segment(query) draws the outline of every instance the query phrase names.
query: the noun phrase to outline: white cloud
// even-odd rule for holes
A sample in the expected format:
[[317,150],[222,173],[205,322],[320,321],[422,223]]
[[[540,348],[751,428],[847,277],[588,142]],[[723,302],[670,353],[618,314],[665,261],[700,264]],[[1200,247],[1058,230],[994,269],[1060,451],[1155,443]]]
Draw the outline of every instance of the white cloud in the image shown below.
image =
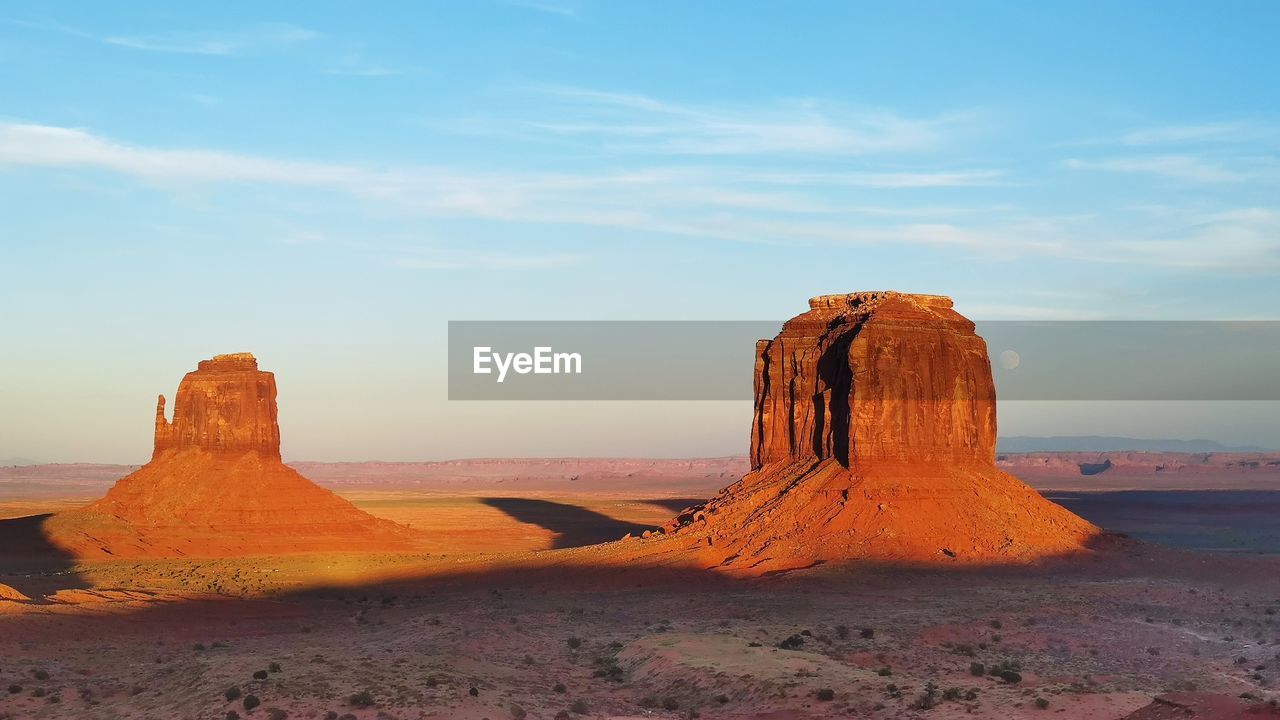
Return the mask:
[[393,266],[406,269],[421,270],[458,270],[462,269],[505,270],[510,269],[521,270],[550,269],[564,267],[580,263],[583,258],[577,255],[560,253],[544,254],[519,254],[506,252],[466,250],[443,248],[417,248],[390,261]]
[[470,118],[445,124],[445,128],[462,133],[590,139],[611,152],[636,152],[694,156],[800,154],[852,156],[920,150],[938,147],[956,130],[974,125],[973,113],[959,113],[930,118],[909,118],[884,109],[852,109],[807,99],[761,107],[711,107],[673,103],[641,94],[613,92],[558,86],[538,86],[531,90],[554,105],[548,111],[555,119],[531,117],[499,120]]
[[1252,174],[1228,168],[1220,164],[1191,155],[1155,155],[1151,156],[1137,156],[1115,157],[1092,160],[1068,159],[1065,163],[1067,167],[1075,169],[1096,170],[1119,173],[1146,174],[1182,181],[1197,183],[1217,183],[1238,182],[1250,179]]
[[265,23],[227,32],[172,32],[150,35],[116,35],[99,38],[106,44],[145,51],[165,53],[226,56],[243,54],[273,47],[291,45],[318,37],[318,32],[285,23]]
[[548,14],[569,18],[577,18],[578,10],[575,5],[567,2],[559,2],[552,0],[505,0],[505,4],[514,7],[522,8]]
[[[385,211],[435,217],[481,218],[513,222],[574,225],[763,244],[913,246],[957,249],[1004,260],[1033,255],[1092,262],[1240,272],[1280,273],[1280,216],[1273,207],[1191,212],[1166,207],[1158,216],[1138,209],[1136,230],[1115,226],[1113,217],[1032,216],[1013,207],[966,208],[893,206],[879,207],[853,201],[862,187],[933,187],[945,182],[989,182],[1002,176],[996,171],[951,171],[898,174],[789,173],[702,167],[665,167],[571,173],[495,172],[481,173],[438,167],[373,168],[355,165],[294,161],[200,149],[160,149],[117,142],[80,129],[0,122],[0,165],[109,170],[157,184],[178,194],[191,184],[241,183],[312,188],[344,194]],[[460,267],[553,267],[577,261],[573,257],[442,250],[393,252],[395,265],[428,269]],[[1207,177],[1196,164],[1159,164],[1203,181]],[[1124,165],[1124,171],[1152,171],[1152,166]]]

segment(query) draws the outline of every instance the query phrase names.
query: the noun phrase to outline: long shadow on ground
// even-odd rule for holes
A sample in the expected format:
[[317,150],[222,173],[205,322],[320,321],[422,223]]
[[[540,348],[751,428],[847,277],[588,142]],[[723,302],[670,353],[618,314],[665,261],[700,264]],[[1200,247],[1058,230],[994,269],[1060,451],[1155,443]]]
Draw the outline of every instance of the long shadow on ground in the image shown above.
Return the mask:
[[657,498],[655,499],[645,499],[637,501],[647,504],[662,507],[670,511],[674,515],[690,507],[702,504],[706,502],[708,498]]
[[603,514],[572,505],[536,499],[503,497],[499,498],[483,498],[481,502],[502,511],[514,519],[526,523],[535,524],[557,534],[552,546],[555,549],[578,547],[616,540],[629,533],[638,535],[653,527],[618,520]]
[[7,585],[34,599],[65,589],[84,589],[91,586],[74,568],[76,563],[74,557],[49,541],[43,529],[45,522],[53,515],[47,513],[36,515],[0,520],[0,584]]

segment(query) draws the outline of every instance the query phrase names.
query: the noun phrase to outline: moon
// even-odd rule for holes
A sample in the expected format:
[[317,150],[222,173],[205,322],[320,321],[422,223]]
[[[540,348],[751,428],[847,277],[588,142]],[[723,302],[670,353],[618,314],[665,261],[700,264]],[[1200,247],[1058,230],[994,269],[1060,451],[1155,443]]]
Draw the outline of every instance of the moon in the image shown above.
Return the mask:
[[1002,367],[1009,370],[1015,369],[1020,365],[1021,359],[1020,354],[1013,350],[1004,350],[999,357],[999,362]]

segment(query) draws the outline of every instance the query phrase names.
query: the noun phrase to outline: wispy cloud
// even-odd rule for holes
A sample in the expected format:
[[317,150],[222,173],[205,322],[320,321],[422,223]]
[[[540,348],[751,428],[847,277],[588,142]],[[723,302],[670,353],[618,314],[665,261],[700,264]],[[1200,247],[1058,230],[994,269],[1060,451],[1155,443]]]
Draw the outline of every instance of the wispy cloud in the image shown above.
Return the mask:
[[392,266],[414,270],[454,270],[469,269],[492,270],[527,270],[560,268],[577,264],[584,260],[580,255],[558,253],[544,254],[521,254],[506,252],[435,248],[419,248],[391,259]]
[[1208,122],[1153,125],[1101,136],[1064,143],[1070,146],[1114,146],[1137,147],[1222,145],[1280,141],[1280,127],[1273,123],[1252,119],[1235,119]]
[[1207,157],[1198,155],[1181,154],[1177,155],[1142,155],[1111,157],[1090,160],[1070,159],[1065,161],[1066,168],[1149,175],[1191,183],[1213,184],[1252,181],[1280,181],[1280,165],[1274,158],[1262,157]]
[[444,124],[444,128],[460,133],[567,138],[592,141],[609,151],[697,156],[809,154],[852,156],[892,152],[909,152],[938,147],[952,132],[973,127],[975,114],[967,111],[928,118],[910,118],[885,109],[854,109],[813,100],[802,100],[751,107],[716,107],[675,103],[641,94],[603,91],[563,86],[536,86],[530,91],[550,103],[550,107],[522,118],[468,118]]
[[[1013,207],[964,207],[895,205],[880,207],[857,201],[868,184],[899,194],[947,183],[987,183],[1003,177],[998,171],[923,171],[885,177],[704,167],[663,167],[616,171],[546,172],[478,172],[442,167],[418,166],[391,168],[287,160],[202,149],[163,149],[118,142],[81,129],[0,122],[0,165],[97,169],[117,172],[181,193],[185,185],[226,183],[276,185],[338,192],[386,211],[437,217],[477,218],[507,222],[573,225],[749,243],[818,246],[912,246],[953,249],[999,260],[1034,255],[1081,261],[1257,273],[1280,273],[1280,213],[1268,207],[1193,213],[1172,209],[1155,218],[1145,211],[1130,230],[1114,226],[1111,218],[1038,216]],[[495,267],[556,267],[577,261],[574,256],[437,250],[393,252],[389,262],[408,268]],[[1206,176],[1192,165],[1181,166],[1181,174],[1203,180]],[[1131,173],[1145,166],[1123,166]]]
[[567,18],[576,18],[579,12],[576,4],[560,0],[504,0],[506,5]]
[[1212,183],[1235,182],[1246,179],[1246,176],[1195,156],[1185,155],[1155,155],[1153,156],[1130,156],[1105,158],[1093,160],[1069,159],[1064,162],[1066,166],[1073,169],[1096,170],[1111,172],[1155,175],[1178,180],[1201,183]]
[[223,32],[170,32],[148,35],[108,35],[100,38],[105,44],[152,52],[182,54],[228,56],[255,52],[275,47],[286,46],[314,39],[319,36],[315,31],[284,23],[264,23],[244,28]]

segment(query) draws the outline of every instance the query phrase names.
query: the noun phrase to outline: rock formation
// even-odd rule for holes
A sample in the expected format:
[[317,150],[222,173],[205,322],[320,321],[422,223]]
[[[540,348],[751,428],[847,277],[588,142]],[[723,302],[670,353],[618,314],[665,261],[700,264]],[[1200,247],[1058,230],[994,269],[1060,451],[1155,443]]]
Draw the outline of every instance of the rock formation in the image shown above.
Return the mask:
[[274,374],[258,370],[256,358],[246,352],[205,359],[181,381],[175,398],[172,421],[165,420],[163,395],[159,399],[156,415],[154,452],[150,462],[117,482],[102,499],[82,509],[52,517],[44,527],[54,543],[80,556],[218,556],[340,550],[412,550],[416,534],[401,526],[370,516],[335,494],[316,485],[281,462]]
[[986,346],[971,322],[953,310],[950,298],[885,291],[813,297],[809,311],[786,322],[779,335],[756,346],[754,418],[751,433],[751,472],[704,505],[688,509],[661,530],[660,551],[694,550],[703,563],[749,575],[853,558],[933,564],[1021,562],[1082,551],[1099,530],[995,467],[995,393]]

